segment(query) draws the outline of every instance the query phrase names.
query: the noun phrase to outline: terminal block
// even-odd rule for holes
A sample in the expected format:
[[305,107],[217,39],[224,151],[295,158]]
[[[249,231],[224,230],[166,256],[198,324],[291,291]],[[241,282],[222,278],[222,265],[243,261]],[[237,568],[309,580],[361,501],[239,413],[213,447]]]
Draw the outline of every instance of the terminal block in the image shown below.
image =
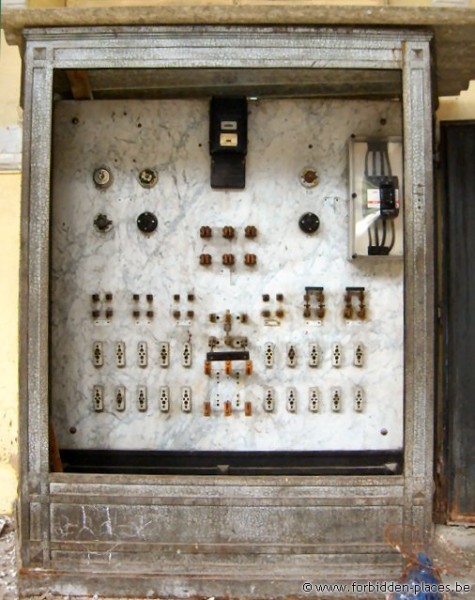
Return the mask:
[[347,287],[344,296],[344,318],[347,320],[362,320],[366,319],[365,288],[363,287]]
[[312,319],[321,320],[325,317],[325,303],[324,288],[320,286],[306,286],[304,296],[304,308],[303,315],[306,320]]

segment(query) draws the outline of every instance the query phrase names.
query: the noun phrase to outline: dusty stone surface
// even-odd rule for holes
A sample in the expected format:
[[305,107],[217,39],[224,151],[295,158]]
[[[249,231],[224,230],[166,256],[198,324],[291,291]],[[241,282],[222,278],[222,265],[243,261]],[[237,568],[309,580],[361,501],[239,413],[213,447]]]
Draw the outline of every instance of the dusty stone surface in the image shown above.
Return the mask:
[[[439,566],[444,583],[454,586],[456,581],[470,584],[471,589],[467,594],[453,593],[446,595],[447,599],[475,600],[475,527],[436,526],[435,537],[431,550],[432,557]],[[18,600],[17,579],[16,544],[16,535],[13,519],[0,516],[0,600]],[[60,596],[48,592],[22,600],[110,600],[105,597],[96,595],[90,596]],[[143,600],[142,598],[115,598],[112,600]],[[381,596],[374,596],[375,600]]]
[[437,60],[436,76],[439,96],[457,95],[468,87],[469,80],[475,78],[475,55],[469,43],[475,38],[475,10],[471,7],[431,7],[409,6],[400,7],[388,6],[348,6],[322,5],[320,0],[194,0],[185,3],[181,0],[170,0],[166,2],[158,2],[152,6],[112,6],[79,8],[7,9],[2,12],[2,23],[8,43],[23,46],[23,28],[42,27],[158,25],[299,25],[303,26],[424,27],[435,33],[434,49]]
[[13,523],[11,519],[0,517],[0,600],[14,600],[18,598],[17,587],[16,548],[16,537]]

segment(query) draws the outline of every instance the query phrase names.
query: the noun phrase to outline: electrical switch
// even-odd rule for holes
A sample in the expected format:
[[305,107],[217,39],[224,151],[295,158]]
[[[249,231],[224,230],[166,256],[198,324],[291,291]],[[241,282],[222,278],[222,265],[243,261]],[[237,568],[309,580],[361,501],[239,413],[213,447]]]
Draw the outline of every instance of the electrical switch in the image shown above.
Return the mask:
[[123,385],[119,385],[116,389],[115,396],[115,406],[117,411],[122,412],[125,410],[125,406],[126,391],[124,386]]
[[160,386],[159,400],[159,404],[160,412],[167,413],[169,412],[169,390],[168,386],[162,386],[161,388]]
[[297,405],[296,392],[294,388],[289,388],[287,392],[287,408],[288,412],[292,413],[296,413]]
[[104,409],[104,390],[102,385],[95,385],[93,388],[93,407],[95,412],[102,412]]
[[[116,345],[116,352],[115,350],[116,358],[116,367],[121,368],[125,367],[126,362],[125,347],[125,343],[123,342],[117,342]],[[140,353],[140,348],[139,351]]]
[[311,212],[307,212],[300,217],[299,222],[299,227],[304,233],[311,234],[315,233],[318,229],[320,225],[320,221],[317,215]]
[[137,408],[139,412],[146,412],[148,407],[147,394],[147,387],[142,385],[137,387]]
[[94,225],[97,230],[101,233],[105,233],[109,232],[112,228],[113,222],[109,219],[107,215],[100,213],[95,217],[94,221]]
[[182,408],[182,412],[189,413],[190,413],[192,408],[191,399],[191,388],[188,386],[183,386],[182,389],[182,397],[181,402]]
[[137,219],[137,226],[142,233],[147,234],[153,233],[157,228],[158,224],[158,220],[156,216],[150,212],[144,212],[139,215]]
[[320,405],[319,390],[315,387],[311,387],[309,390],[309,411],[315,413],[319,411]]
[[138,179],[141,186],[145,188],[151,188],[156,184],[158,180],[158,176],[157,172],[153,169],[149,168],[144,168],[139,174]]
[[264,399],[264,408],[265,412],[274,412],[275,400],[274,392],[272,388],[267,388],[265,392]]
[[95,367],[102,367],[104,363],[103,343],[98,341],[93,343],[93,363]]
[[211,165],[211,187],[220,188],[241,189],[245,187],[245,159],[247,151],[247,101],[245,97],[213,97],[210,106],[210,143]]
[[106,167],[100,167],[94,171],[93,176],[93,181],[97,188],[102,189],[106,189],[112,184],[113,180],[112,174],[110,170]]

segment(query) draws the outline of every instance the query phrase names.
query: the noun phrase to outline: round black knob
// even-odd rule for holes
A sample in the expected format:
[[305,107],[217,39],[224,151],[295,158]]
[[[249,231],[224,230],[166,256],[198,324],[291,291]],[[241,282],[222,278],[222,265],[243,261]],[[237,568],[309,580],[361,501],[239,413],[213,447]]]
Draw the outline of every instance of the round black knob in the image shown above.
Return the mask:
[[138,216],[137,221],[137,225],[140,231],[144,233],[151,233],[155,231],[158,225],[158,221],[156,216],[152,213],[148,212],[144,212]]
[[318,230],[320,223],[318,216],[313,213],[309,212],[302,215],[299,220],[299,227],[304,233],[311,234],[315,233]]

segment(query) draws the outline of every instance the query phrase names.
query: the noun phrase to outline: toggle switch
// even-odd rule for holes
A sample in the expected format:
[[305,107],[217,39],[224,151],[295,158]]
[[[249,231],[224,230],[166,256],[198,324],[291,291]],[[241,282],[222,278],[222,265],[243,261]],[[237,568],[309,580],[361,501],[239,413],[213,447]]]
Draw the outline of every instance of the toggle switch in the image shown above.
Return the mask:
[[213,97],[210,104],[209,122],[210,128],[211,181],[211,188],[218,188],[241,189],[245,187],[245,159],[247,151],[247,99],[243,97]]

